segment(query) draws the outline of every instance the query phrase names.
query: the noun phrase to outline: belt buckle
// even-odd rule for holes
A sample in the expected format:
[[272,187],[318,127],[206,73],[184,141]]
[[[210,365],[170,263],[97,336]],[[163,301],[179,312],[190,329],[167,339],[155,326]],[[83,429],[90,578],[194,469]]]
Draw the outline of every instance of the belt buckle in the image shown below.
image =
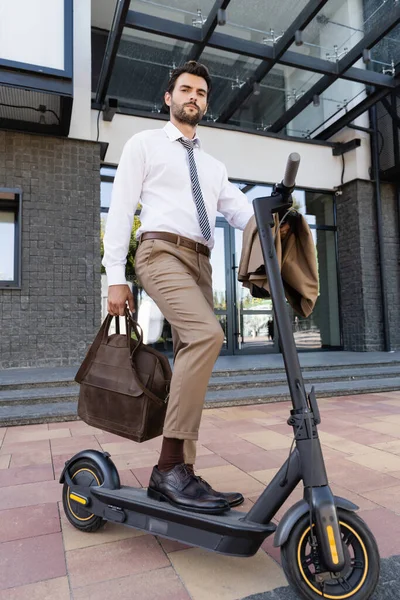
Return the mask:
[[199,247],[199,243],[197,242],[195,242],[195,251],[198,253],[200,253]]

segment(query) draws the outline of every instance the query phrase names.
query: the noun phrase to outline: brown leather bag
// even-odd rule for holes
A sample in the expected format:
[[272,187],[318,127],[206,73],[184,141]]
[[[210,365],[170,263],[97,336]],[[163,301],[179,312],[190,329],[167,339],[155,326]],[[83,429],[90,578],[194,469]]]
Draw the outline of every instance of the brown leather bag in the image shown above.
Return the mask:
[[[138,323],[133,320],[128,310],[125,312],[126,334],[119,334],[119,321],[116,317],[116,334],[108,335],[109,328],[113,317],[108,314],[74,379],[80,384],[78,407],[78,416],[88,424],[106,431],[138,442],[142,442],[161,435],[168,401],[170,381],[172,374],[168,359],[161,353],[143,343],[143,336]],[[132,336],[133,331],[136,336],[136,341]]]

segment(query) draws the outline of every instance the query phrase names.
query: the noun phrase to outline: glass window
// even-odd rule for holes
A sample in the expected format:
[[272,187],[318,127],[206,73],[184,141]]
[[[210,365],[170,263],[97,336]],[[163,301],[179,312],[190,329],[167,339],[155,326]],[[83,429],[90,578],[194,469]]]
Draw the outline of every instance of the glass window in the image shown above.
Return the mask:
[[101,181],[101,187],[100,191],[101,205],[102,208],[110,208],[112,190],[112,186],[113,186],[112,182],[105,181]]
[[326,89],[319,97],[319,105],[316,106],[312,103],[287,125],[286,130],[287,135],[307,137],[313,137],[322,131],[352,108],[360,103],[366,96],[366,89],[364,85],[356,82],[339,79]]
[[136,30],[125,29],[119,46],[108,90],[108,95],[118,99],[120,105],[126,107],[149,112],[159,113],[163,105],[163,98],[172,69],[184,63],[192,46],[188,43]]
[[20,211],[20,195],[11,190],[0,189],[0,287],[15,287],[19,286],[20,266],[19,261],[20,252],[19,248],[20,232],[20,221],[19,217]]
[[214,0],[185,0],[183,3],[182,0],[131,0],[130,9],[139,12],[174,21],[190,25],[197,27],[201,27],[205,22],[211,9],[214,4]]
[[245,128],[254,128],[260,131],[267,131],[270,126],[285,113],[285,111],[289,108],[322,77],[321,75],[290,67],[280,65],[273,68],[260,83],[257,94],[252,94],[245,103],[241,105],[229,121],[230,123],[241,126]]
[[268,2],[261,2],[258,0],[232,0],[227,9],[227,21],[226,25],[217,27],[217,31],[226,34],[242,38],[256,42],[261,42],[270,45],[279,39],[283,33],[290,25],[307,3],[307,0],[274,0],[268,0]]

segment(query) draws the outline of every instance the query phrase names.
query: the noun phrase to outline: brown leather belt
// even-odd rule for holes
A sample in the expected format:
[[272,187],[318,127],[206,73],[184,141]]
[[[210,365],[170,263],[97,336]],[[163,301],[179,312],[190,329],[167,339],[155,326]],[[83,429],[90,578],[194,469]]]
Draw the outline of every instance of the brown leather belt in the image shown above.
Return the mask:
[[182,247],[193,250],[204,255],[208,257],[210,256],[210,249],[205,245],[194,241],[188,238],[171,233],[165,232],[144,232],[140,237],[139,243],[140,243],[146,240],[157,239],[167,241]]

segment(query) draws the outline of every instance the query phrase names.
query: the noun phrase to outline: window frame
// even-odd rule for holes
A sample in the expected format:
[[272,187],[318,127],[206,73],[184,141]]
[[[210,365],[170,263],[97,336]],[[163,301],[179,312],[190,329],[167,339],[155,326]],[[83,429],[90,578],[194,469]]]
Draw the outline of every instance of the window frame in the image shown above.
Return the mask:
[[14,276],[13,280],[0,280],[0,289],[21,289],[21,258],[22,254],[21,241],[21,233],[22,229],[21,225],[22,217],[22,190],[19,188],[6,188],[0,187],[0,193],[14,194],[15,200],[9,200],[0,198],[0,212],[14,212],[15,216],[14,227]]

